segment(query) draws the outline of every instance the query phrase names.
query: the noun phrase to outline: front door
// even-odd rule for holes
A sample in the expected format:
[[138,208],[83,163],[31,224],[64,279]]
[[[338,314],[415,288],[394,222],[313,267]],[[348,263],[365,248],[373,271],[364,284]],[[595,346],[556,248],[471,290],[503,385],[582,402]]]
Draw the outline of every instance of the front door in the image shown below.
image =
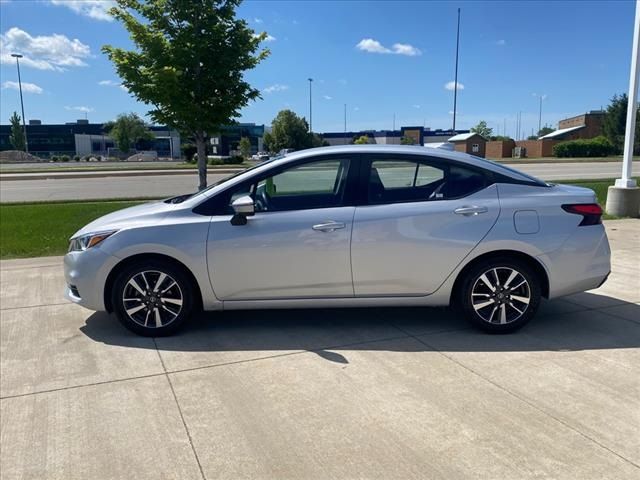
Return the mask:
[[352,262],[355,296],[382,295],[426,295],[434,292],[489,231],[497,219],[500,210],[496,186],[489,184],[483,173],[469,167],[440,160],[416,159],[389,156],[373,158],[365,174],[368,178],[367,205],[357,206],[352,237]]
[[353,297],[353,287],[350,262],[350,243],[355,207],[346,205],[350,163],[348,159],[309,160],[244,183],[227,194],[230,202],[239,196],[249,194],[255,201],[256,214],[248,217],[246,225],[230,225],[230,215],[219,215],[212,218],[208,240],[208,261],[210,277],[216,297],[224,301],[263,299],[333,297]]

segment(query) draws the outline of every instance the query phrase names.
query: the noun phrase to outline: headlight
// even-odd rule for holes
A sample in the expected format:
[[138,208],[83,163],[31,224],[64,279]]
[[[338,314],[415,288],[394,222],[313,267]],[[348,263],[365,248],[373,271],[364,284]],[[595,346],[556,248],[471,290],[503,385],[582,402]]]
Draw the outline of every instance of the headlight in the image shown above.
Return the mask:
[[74,238],[70,240],[68,252],[78,251],[83,251],[87,249],[97,245],[116,232],[118,230],[113,230],[111,231],[93,233]]

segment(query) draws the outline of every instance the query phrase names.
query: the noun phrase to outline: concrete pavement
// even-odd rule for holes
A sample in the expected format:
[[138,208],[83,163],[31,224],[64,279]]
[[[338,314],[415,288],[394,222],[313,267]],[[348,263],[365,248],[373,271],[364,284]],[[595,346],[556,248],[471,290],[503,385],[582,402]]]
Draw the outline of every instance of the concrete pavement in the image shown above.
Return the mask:
[[[0,175],[0,202],[48,201],[63,200],[147,197],[167,197],[195,191],[197,186],[197,172],[193,170],[178,171],[168,171],[161,174],[143,171],[117,172],[58,172],[54,174],[20,174],[19,176],[28,180],[6,180],[17,176],[4,174]],[[608,162],[590,163],[577,163],[520,164],[508,165],[545,180],[615,178],[620,175],[622,165],[618,162]],[[214,173],[210,171],[208,176],[210,184],[226,176],[230,173]],[[633,172],[640,172],[640,162],[633,162]],[[49,175],[54,178],[38,178]]]
[[606,222],[613,251],[613,273],[600,289],[545,303],[531,324],[515,335],[489,336],[468,328],[465,322],[445,309],[377,309],[234,312],[202,315],[177,337],[151,339],[134,336],[105,314],[90,312],[63,300],[60,257],[0,262],[0,475],[1,479],[171,478],[181,479],[246,478],[281,479],[323,478],[438,479],[473,478],[636,479],[640,474],[640,375],[640,220]]

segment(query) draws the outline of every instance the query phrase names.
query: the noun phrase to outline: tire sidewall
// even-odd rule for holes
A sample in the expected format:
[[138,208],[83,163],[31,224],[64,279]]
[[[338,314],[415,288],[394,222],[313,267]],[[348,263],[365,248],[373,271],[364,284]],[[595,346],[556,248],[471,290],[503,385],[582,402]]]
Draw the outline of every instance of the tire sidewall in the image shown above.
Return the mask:
[[[539,306],[541,298],[541,291],[540,280],[537,274],[526,263],[513,259],[491,259],[479,263],[471,268],[467,273],[462,283],[458,297],[458,302],[466,318],[475,326],[489,333],[508,333],[513,332],[521,328],[529,322],[535,315]],[[473,287],[480,276],[484,273],[493,268],[510,268],[515,270],[522,274],[529,284],[531,298],[527,309],[521,317],[511,323],[505,324],[495,324],[487,322],[480,317],[473,307],[471,295]]]
[[[191,315],[193,308],[193,286],[190,280],[183,270],[169,263],[156,260],[147,260],[133,263],[122,270],[115,279],[112,291],[112,303],[114,312],[119,321],[128,329],[142,336],[157,337],[171,335],[181,328]],[[163,272],[170,276],[179,284],[183,297],[183,305],[178,317],[164,327],[146,327],[132,320],[126,312],[122,300],[123,292],[126,284],[136,274],[149,270]]]

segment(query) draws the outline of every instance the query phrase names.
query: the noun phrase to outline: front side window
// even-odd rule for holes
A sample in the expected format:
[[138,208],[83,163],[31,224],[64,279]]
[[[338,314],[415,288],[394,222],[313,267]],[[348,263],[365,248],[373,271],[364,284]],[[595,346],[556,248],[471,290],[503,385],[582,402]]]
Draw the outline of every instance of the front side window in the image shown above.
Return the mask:
[[485,176],[475,170],[452,164],[442,164],[419,160],[376,160],[372,161],[369,173],[368,192],[369,203],[375,204],[440,200],[458,198],[468,195],[487,186]]

